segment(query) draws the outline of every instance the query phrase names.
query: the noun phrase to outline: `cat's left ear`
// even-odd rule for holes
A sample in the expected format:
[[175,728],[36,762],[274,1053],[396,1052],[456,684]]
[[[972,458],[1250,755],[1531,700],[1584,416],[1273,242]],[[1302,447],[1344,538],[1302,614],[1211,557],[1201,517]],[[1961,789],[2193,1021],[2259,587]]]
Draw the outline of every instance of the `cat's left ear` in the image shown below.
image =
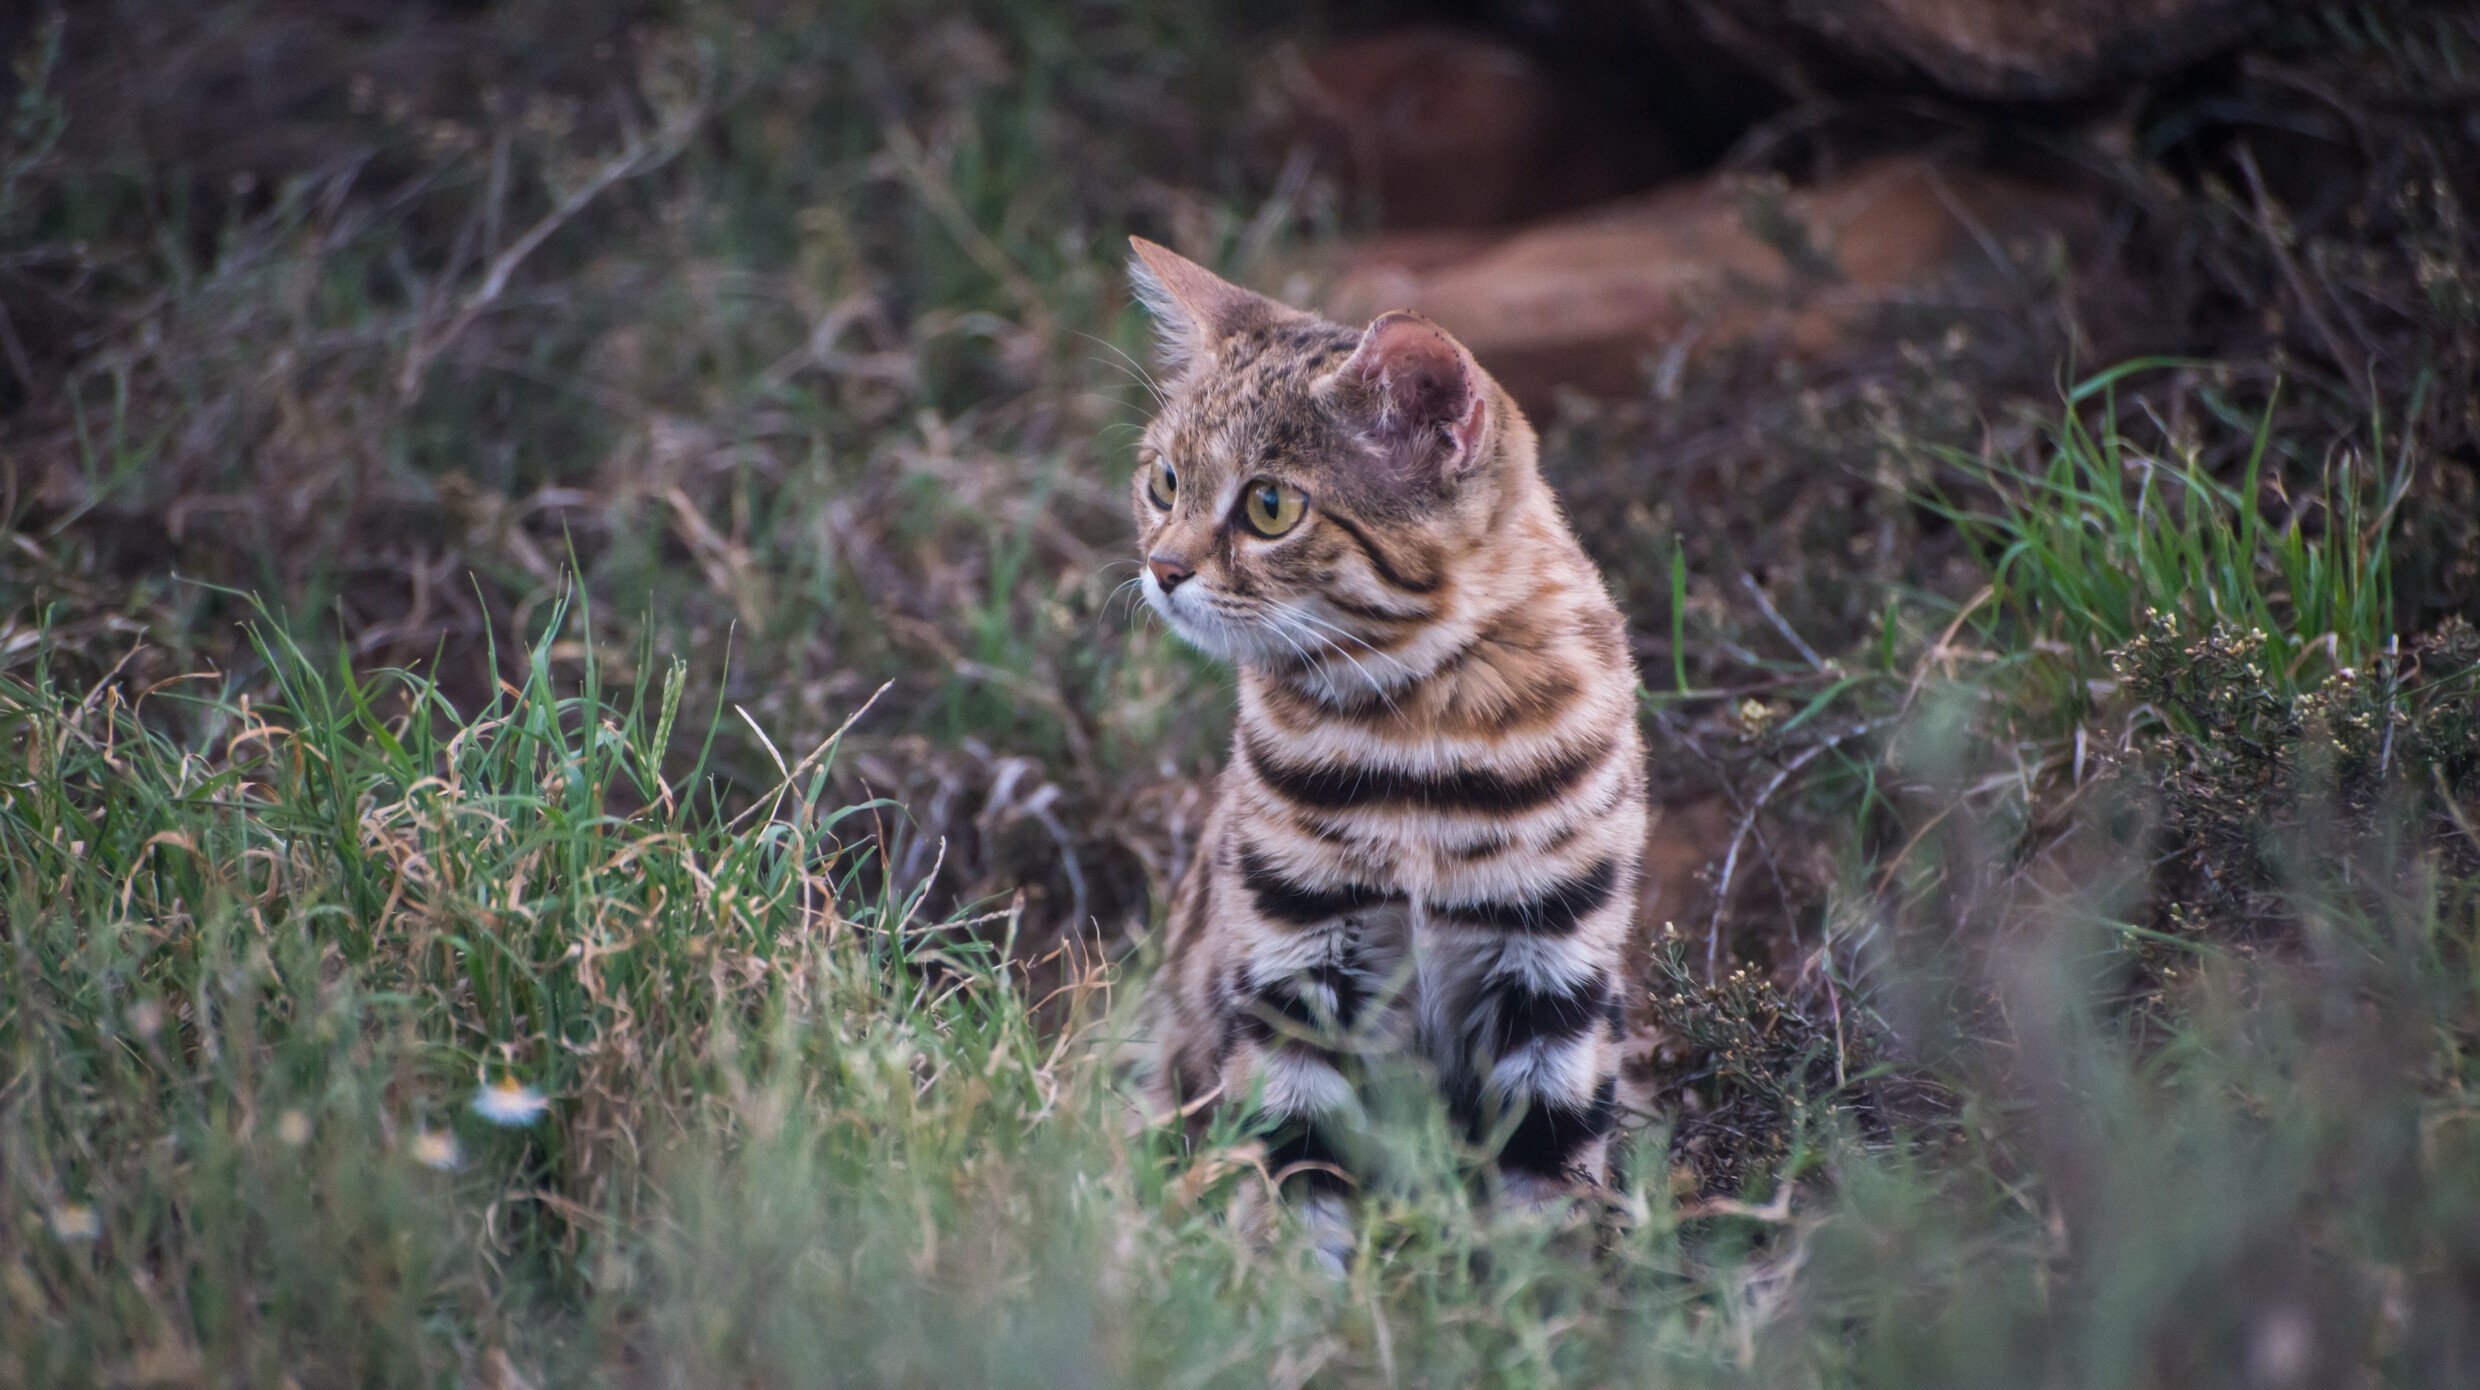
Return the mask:
[[1438,325],[1415,313],[1395,310],[1371,322],[1355,352],[1336,375],[1339,383],[1364,395],[1373,430],[1393,458],[1408,471],[1449,478],[1473,465],[1488,421],[1489,405],[1481,370],[1469,351]]

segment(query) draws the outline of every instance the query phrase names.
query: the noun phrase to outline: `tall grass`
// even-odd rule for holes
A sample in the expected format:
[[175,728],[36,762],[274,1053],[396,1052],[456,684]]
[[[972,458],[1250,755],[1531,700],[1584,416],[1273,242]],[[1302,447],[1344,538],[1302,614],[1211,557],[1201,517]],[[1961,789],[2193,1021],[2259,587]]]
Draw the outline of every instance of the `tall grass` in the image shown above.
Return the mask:
[[[939,922],[884,888],[839,831],[887,807],[822,802],[833,743],[785,757],[776,787],[729,812],[696,773],[667,778],[665,751],[708,738],[682,721],[682,675],[607,693],[589,654],[579,694],[556,694],[548,638],[524,656],[528,679],[468,716],[417,676],[320,666],[277,635],[261,639],[270,692],[60,690],[40,671],[0,695],[10,769],[0,820],[9,933],[0,1033],[14,1079],[0,1097],[9,1218],[0,1228],[10,1378],[28,1384],[211,1380],[412,1383],[501,1375],[575,1377],[642,1363],[681,1383],[1242,1382],[1343,1357],[1456,1379],[1574,1359],[1551,1326],[1584,1315],[1631,1327],[1677,1299],[1623,1299],[1550,1223],[1493,1223],[1445,1167],[1372,1212],[1370,1259],[1349,1285],[1315,1276],[1270,1206],[1235,1226],[1227,1208],[1265,1175],[1245,1128],[1187,1163],[1120,1093],[1112,980],[1074,974],[1037,999],[1026,964],[1005,955],[1010,913]],[[510,1083],[549,1099],[546,1116],[502,1128],[474,1101]],[[1679,1263],[1666,1218],[1626,1247],[1663,1269]],[[1469,1312],[1485,1297],[1495,1310],[1451,1339],[1387,1340]]]

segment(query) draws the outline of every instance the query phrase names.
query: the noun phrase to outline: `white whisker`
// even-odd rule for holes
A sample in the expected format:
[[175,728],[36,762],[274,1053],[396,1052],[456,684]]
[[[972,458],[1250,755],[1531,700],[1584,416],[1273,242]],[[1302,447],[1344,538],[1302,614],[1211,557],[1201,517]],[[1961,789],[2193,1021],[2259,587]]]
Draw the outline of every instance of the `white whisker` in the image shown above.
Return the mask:
[[1405,668],[1398,658],[1380,651],[1365,640],[1335,624],[1292,606],[1287,611],[1287,617],[1304,625],[1307,632],[1326,647],[1352,664],[1370,686],[1372,692],[1380,697],[1390,709],[1396,708],[1392,692],[1334,639],[1338,636],[1359,643],[1374,659],[1394,665],[1396,674],[1404,674]]
[[[1142,574],[1114,586],[1094,616],[1097,623],[1107,620],[1113,607],[1122,597],[1131,591],[1141,589],[1143,578]],[[1135,607],[1151,617],[1152,608],[1140,600]]]
[[1094,334],[1080,332],[1077,336],[1082,336],[1100,345],[1119,358],[1119,362],[1110,364],[1140,384],[1158,405],[1168,405],[1169,399],[1166,391],[1145,367],[1116,345]]
[[1267,615],[1270,620],[1263,624],[1264,629],[1281,639],[1299,655],[1304,664],[1314,664],[1315,657],[1295,639],[1285,625],[1280,621],[1281,615],[1277,613],[1271,613]]
[[1374,694],[1391,710],[1397,706],[1390,690],[1356,658],[1331,638],[1319,632],[1312,624],[1320,621],[1292,606],[1286,605],[1269,613],[1283,625],[1275,628],[1290,640],[1285,627],[1295,628],[1323,648],[1344,659],[1358,672]]
[[1357,644],[1375,658],[1395,664],[1399,670],[1403,669],[1401,662],[1391,654],[1381,651],[1364,638],[1338,625],[1294,606],[1289,611],[1294,618],[1310,625],[1316,630],[1349,640]]

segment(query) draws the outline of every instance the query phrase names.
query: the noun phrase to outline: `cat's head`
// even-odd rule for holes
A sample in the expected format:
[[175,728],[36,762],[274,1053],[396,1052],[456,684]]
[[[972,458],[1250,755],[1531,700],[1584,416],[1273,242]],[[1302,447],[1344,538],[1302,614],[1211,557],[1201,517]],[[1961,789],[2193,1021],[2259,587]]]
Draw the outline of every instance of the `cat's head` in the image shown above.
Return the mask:
[[1417,314],[1389,312],[1362,329],[1343,327],[1233,285],[1161,247],[1136,238],[1131,280],[1158,322],[1167,374],[1160,411],[1143,435],[1132,492],[1146,600],[1188,642],[1224,660],[1273,665],[1336,663],[1384,686],[1419,659],[1420,633],[1452,608],[1455,582],[1500,515],[1499,501],[1514,474],[1531,469],[1531,434],[1513,404],[1451,335]]

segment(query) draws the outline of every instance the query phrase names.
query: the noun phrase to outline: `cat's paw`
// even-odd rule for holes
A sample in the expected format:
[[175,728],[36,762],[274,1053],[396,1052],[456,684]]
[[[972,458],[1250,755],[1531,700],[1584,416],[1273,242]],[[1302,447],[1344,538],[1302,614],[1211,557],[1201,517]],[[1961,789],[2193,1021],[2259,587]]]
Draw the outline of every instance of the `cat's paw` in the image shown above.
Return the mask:
[[1301,1200],[1298,1209],[1319,1267],[1339,1282],[1348,1276],[1349,1266],[1357,1248],[1348,1206],[1340,1193],[1316,1192]]

